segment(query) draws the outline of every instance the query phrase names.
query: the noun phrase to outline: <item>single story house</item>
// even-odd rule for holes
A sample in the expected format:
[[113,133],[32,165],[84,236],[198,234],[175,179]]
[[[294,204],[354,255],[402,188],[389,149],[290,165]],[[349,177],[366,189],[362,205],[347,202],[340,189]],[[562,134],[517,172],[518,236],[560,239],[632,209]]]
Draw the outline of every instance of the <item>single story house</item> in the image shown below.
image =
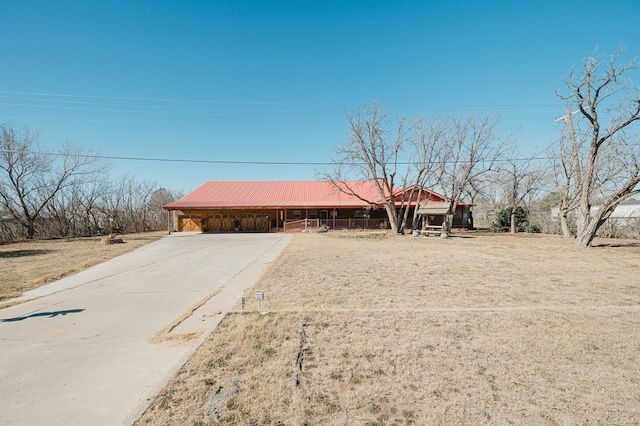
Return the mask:
[[[374,183],[369,181],[347,183],[360,197],[347,194],[337,189],[334,184],[326,181],[209,181],[178,200],[162,207],[167,210],[169,231],[230,232],[237,231],[252,232],[292,231],[310,225],[327,226],[331,229],[388,228],[387,215]],[[471,223],[470,205],[461,203],[456,210],[453,223],[454,227],[467,228]],[[414,191],[413,201],[407,203],[408,192],[400,189],[393,194],[397,210],[409,207],[411,215],[418,201],[418,190]],[[426,204],[443,205],[448,202],[443,196],[422,187],[420,197],[420,207]],[[435,216],[428,219],[437,220]]]

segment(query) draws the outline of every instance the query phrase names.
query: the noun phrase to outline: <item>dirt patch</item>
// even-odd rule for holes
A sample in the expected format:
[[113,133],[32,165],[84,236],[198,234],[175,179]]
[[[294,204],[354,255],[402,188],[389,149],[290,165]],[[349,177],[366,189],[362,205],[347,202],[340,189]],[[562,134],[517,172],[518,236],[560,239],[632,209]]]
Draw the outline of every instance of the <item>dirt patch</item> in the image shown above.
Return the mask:
[[82,238],[67,240],[56,240],[34,241],[0,245],[0,301],[18,297],[24,292],[73,274],[133,250],[141,246],[157,240],[167,233],[165,232],[156,232],[118,235],[124,240],[123,244],[106,245],[101,243],[101,237]]
[[570,242],[551,236],[473,236],[446,240],[390,236],[386,237],[330,233],[296,236],[254,288],[244,295],[250,301],[255,290],[265,291],[262,308],[273,312],[239,312],[228,315],[214,332],[149,407],[136,424],[229,424],[316,425],[349,424],[364,425],[407,424],[637,424],[640,412],[640,316],[640,249],[629,243],[587,250],[577,249]]
[[221,292],[222,288],[218,288],[201,300],[189,309],[178,318],[161,330],[157,332],[148,339],[149,342],[158,344],[164,342],[176,344],[188,342],[201,336],[206,331],[203,329],[196,332],[184,333],[174,333],[177,327],[193,315],[196,311],[210,300]]

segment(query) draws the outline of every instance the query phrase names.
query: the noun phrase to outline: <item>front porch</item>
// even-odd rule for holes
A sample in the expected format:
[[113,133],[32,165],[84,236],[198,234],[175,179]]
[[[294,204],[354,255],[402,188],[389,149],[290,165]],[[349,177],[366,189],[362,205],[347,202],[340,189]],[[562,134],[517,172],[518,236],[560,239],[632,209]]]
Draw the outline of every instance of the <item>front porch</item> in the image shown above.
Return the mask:
[[[305,230],[318,229],[324,227],[331,230],[362,230],[389,229],[389,223],[384,209],[339,209],[256,209],[178,210],[168,213],[168,229],[173,232],[299,232]],[[418,227],[427,226],[441,226],[445,216],[431,213],[422,215]],[[453,216],[452,228],[468,228],[469,222],[467,216],[460,212]],[[413,215],[412,209],[409,213],[409,223]]]

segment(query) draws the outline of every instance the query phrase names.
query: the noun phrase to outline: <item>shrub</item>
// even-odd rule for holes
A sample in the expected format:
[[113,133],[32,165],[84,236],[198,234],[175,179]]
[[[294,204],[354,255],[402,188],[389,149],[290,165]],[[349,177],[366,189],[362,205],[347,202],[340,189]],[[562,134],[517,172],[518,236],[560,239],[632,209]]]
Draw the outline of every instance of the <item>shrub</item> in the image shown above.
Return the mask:
[[540,233],[542,232],[540,226],[530,224],[525,227],[525,232],[530,233]]
[[[491,230],[494,232],[509,232],[511,228],[511,220],[512,208],[508,207],[499,212],[495,220],[492,225]],[[515,214],[516,230],[519,232],[525,231],[525,227],[528,223],[527,218],[528,212],[524,209],[518,205],[515,210]]]

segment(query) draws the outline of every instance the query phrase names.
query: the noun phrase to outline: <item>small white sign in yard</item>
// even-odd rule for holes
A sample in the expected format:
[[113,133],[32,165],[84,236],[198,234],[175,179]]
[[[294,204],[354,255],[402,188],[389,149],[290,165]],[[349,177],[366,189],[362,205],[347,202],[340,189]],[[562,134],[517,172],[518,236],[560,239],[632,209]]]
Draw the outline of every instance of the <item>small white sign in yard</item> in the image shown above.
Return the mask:
[[264,292],[260,291],[261,292],[255,292],[255,298],[258,302],[258,305],[260,311],[261,309],[261,301],[265,300],[264,299]]

